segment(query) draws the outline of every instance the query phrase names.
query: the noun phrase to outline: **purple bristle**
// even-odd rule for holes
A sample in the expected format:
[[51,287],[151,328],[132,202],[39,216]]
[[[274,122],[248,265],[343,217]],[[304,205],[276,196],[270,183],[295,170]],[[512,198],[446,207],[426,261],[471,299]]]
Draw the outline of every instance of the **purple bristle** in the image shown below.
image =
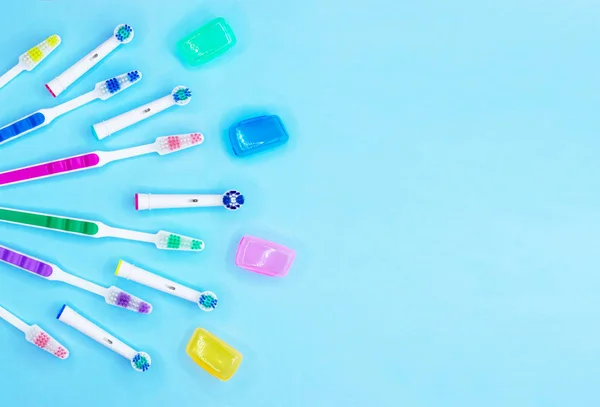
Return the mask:
[[131,296],[124,292],[120,292],[116,300],[116,305],[121,307],[126,308],[129,306],[131,300]]
[[147,314],[149,313],[151,308],[149,304],[145,302],[141,302],[138,308],[138,312],[143,314]]

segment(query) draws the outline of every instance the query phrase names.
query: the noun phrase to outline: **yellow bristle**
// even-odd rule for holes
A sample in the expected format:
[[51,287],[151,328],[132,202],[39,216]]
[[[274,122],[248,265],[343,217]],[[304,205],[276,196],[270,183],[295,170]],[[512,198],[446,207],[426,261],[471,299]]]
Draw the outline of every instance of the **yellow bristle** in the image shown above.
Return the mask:
[[47,39],[46,41],[49,46],[53,48],[57,46],[60,42],[60,37],[59,39],[58,35],[53,35],[48,38]]
[[27,52],[28,55],[34,63],[36,63],[42,60],[44,56],[43,52],[36,46],[37,47],[34,47]]

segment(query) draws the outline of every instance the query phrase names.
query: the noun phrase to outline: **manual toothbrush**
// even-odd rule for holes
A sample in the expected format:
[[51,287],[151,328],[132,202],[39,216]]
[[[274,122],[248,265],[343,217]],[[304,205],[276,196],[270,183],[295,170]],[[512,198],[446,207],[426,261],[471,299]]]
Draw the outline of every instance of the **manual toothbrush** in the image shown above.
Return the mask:
[[69,358],[69,351],[41,328],[36,325],[27,325],[27,324],[4,308],[0,306],[0,317],[13,326],[24,333],[27,341],[44,350],[58,358],[63,360]]
[[16,65],[0,77],[0,89],[3,87],[17,76],[24,71],[31,71],[36,67],[61,44],[61,38],[57,35],[53,35],[29,50],[20,56],[18,64]]
[[157,153],[162,156],[168,154],[201,144],[204,140],[204,136],[198,132],[189,134],[160,137],[153,143],[136,147],[113,151],[98,151],[61,159],[31,166],[21,168],[0,173],[0,187],[40,179],[46,178],[57,175],[81,171],[101,167],[111,162],[152,153]]
[[81,278],[65,272],[55,265],[16,251],[5,246],[0,245],[0,262],[3,262],[48,280],[60,281],[90,292],[98,295],[104,298],[107,304],[115,306],[143,314],[148,314],[152,312],[152,306],[148,303],[114,286],[107,288],[98,285]]
[[142,76],[140,71],[131,71],[131,72],[97,83],[94,90],[69,101],[54,107],[40,110],[24,117],[10,124],[0,128],[0,145],[13,140],[26,134],[49,124],[58,117],[66,113],[82,106],[96,99],[106,100],[141,80]]
[[112,227],[97,221],[85,220],[12,209],[8,208],[0,208],[0,222],[5,222],[38,228],[42,229],[51,230],[95,238],[111,237],[144,242],[153,243],[158,249],[169,250],[194,251],[197,252],[204,250],[205,245],[202,240],[192,238],[165,231],[160,231],[155,234],[141,232]]

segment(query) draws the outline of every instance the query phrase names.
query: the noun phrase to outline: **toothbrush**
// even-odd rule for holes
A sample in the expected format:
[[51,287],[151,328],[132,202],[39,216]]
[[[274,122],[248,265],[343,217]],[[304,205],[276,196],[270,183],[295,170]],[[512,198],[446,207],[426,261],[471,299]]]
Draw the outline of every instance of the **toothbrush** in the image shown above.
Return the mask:
[[13,326],[24,333],[27,341],[44,350],[58,358],[63,360],[69,358],[69,351],[41,328],[36,325],[27,325],[27,324],[4,308],[0,306],[0,317]]
[[205,246],[203,241],[165,231],[160,231],[156,234],[146,233],[108,226],[101,222],[71,218],[18,210],[7,208],[0,208],[0,222],[4,222],[29,226],[42,229],[51,230],[95,238],[111,237],[144,242],[153,243],[158,249],[169,250],[194,251],[198,252],[203,250]]
[[125,128],[135,124],[175,105],[182,106],[187,104],[191,101],[192,93],[190,89],[184,86],[177,86],[170,94],[152,102],[103,122],[93,125],[92,130],[93,134],[100,140],[105,138]]
[[135,266],[122,260],[120,260],[115,273],[119,277],[124,278],[167,293],[195,303],[199,306],[202,311],[209,312],[213,311],[218,306],[218,298],[213,292],[209,291],[200,292],[167,279]]
[[148,314],[152,312],[152,306],[148,303],[116,287],[106,288],[65,272],[55,265],[16,251],[5,246],[0,245],[0,261],[36,275],[48,280],[60,281],[104,297],[107,304],[126,309],[143,314]]
[[[230,190],[221,195],[217,194],[185,195],[183,194],[135,194],[135,206],[136,210],[166,209],[175,208],[210,207],[217,206],[222,206],[227,209],[233,211],[240,209],[245,202],[244,196],[239,192],[235,190]],[[2,185],[2,174],[0,174],[0,185]]]
[[59,175],[87,170],[101,167],[111,162],[152,153],[157,153],[160,155],[164,155],[168,154],[201,144],[204,140],[204,136],[199,133],[190,133],[192,134],[177,135],[161,137],[157,138],[155,142],[150,144],[114,151],[97,151],[21,168],[0,173],[0,187]]
[[134,31],[131,26],[124,24],[120,24],[115,28],[112,36],[102,44],[89,53],[76,63],[46,85],[47,90],[56,98],[58,96],[72,84],[113,51],[120,45],[128,43],[134,38]]
[[67,305],[63,305],[57,316],[58,320],[73,328],[129,360],[133,369],[139,372],[146,372],[151,366],[151,358],[146,352],[138,352],[78,313]]
[[24,71],[31,71],[61,44],[61,38],[57,35],[53,35],[29,50],[20,56],[18,64],[0,77],[0,89],[21,73]]
[[42,109],[1,128],[0,129],[0,145],[49,124],[58,117],[66,113],[82,106],[96,99],[106,100],[136,83],[142,78],[141,72],[137,71],[131,71],[131,72],[97,83],[94,90],[55,107],[46,109]]

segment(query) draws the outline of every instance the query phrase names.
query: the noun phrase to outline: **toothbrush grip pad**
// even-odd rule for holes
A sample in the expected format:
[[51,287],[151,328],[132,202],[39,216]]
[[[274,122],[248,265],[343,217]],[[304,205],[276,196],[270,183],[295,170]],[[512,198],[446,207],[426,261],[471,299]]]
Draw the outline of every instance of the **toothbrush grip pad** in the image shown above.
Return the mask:
[[0,143],[4,142],[23,133],[30,131],[39,126],[45,122],[45,116],[41,113],[35,113],[12,124],[0,129]]
[[46,278],[52,275],[53,271],[51,266],[47,264],[37,260],[11,250],[5,247],[0,246],[0,261],[10,264],[17,267],[39,275]]
[[60,174],[92,167],[96,166],[100,160],[98,154],[88,154],[80,156],[74,157],[55,161],[6,172],[0,174],[0,185],[5,185]]
[[47,215],[33,213],[6,209],[0,209],[0,221],[4,221],[19,224],[73,233],[92,236],[98,233],[99,228],[97,224],[93,222]]

